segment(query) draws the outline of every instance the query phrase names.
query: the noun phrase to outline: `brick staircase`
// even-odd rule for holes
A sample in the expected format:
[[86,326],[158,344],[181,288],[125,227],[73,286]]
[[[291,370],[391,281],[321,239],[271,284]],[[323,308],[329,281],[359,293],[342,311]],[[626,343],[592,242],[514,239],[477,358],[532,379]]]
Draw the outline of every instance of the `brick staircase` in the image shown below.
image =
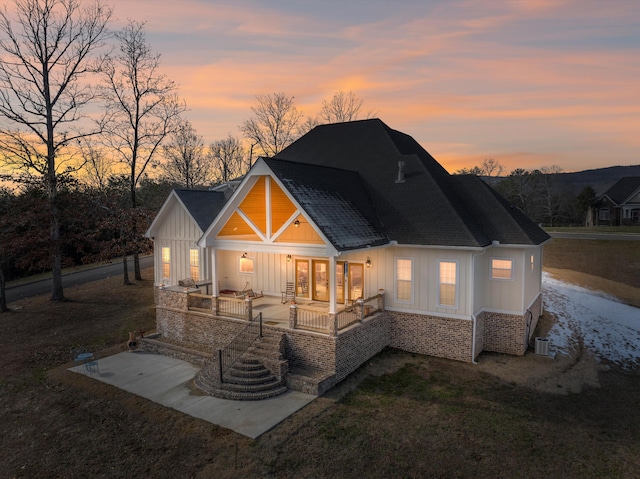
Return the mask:
[[284,345],[284,335],[270,334],[256,340],[252,345],[224,374],[222,384],[220,380],[218,360],[214,359],[207,363],[203,369],[199,371],[194,380],[197,387],[208,394],[220,398],[236,400],[259,400],[276,396],[287,391],[285,377],[288,371],[288,362],[283,359]]

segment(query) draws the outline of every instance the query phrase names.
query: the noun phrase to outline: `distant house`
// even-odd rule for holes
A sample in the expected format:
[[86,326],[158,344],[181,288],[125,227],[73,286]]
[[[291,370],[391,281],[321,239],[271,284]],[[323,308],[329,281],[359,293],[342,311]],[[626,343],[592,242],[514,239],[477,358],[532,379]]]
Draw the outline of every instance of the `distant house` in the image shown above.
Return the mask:
[[[410,136],[392,129],[378,119],[318,126],[273,158],[259,158],[226,202],[219,192],[175,191],[170,195],[147,233],[154,240],[157,322],[159,333],[165,338],[213,350],[224,347],[246,328],[247,322],[261,312],[264,330],[278,335],[281,354],[275,375],[290,387],[321,394],[387,346],[417,353],[472,362],[485,350],[519,355],[525,352],[542,311],[541,271],[543,246],[550,236],[484,182],[472,175],[452,176]],[[264,296],[254,301],[256,291]]]
[[640,177],[624,177],[619,180],[604,193],[596,202],[593,208],[594,218],[593,223],[596,225],[606,225],[621,226],[625,225],[640,224]]

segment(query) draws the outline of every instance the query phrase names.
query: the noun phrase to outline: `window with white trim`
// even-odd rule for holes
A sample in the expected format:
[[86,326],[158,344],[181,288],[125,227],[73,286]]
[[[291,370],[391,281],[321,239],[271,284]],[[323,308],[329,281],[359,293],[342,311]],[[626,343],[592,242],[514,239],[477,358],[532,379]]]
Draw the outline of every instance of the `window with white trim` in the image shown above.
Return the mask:
[[609,208],[601,208],[600,210],[599,208],[598,214],[599,220],[609,220],[610,216],[610,213]]
[[190,276],[193,281],[200,281],[200,276],[199,249],[190,249]]
[[170,247],[162,247],[161,253],[162,273],[162,278],[170,278],[170,260],[171,256],[170,251]]
[[409,302],[413,301],[413,260],[410,258],[396,258],[396,300],[400,301]]
[[507,259],[491,258],[491,279],[499,279],[508,280],[512,279],[513,267],[513,260]]
[[457,303],[457,261],[439,261],[439,306],[456,307]]

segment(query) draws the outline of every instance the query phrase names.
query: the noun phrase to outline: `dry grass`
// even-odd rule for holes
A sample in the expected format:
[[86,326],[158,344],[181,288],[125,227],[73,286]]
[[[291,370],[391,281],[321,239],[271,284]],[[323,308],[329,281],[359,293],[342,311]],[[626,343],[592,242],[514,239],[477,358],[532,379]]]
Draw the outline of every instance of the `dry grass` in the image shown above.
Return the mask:
[[[367,363],[336,388],[255,441],[150,402],[107,385],[67,371],[71,347],[114,352],[121,350],[129,329],[153,329],[151,271],[146,270],[145,281],[125,288],[117,277],[65,291],[73,301],[52,305],[43,297],[10,305],[17,310],[0,315],[0,448],[0,478],[119,478],[181,478],[270,477],[279,478],[368,477],[437,478],[533,477],[598,478],[638,477],[640,466],[640,417],[637,413],[640,384],[637,371],[594,368],[596,381],[582,386],[580,394],[564,390],[559,376],[579,370],[585,352],[565,363],[528,355],[517,358],[483,353],[479,366],[388,350]],[[547,261],[566,261],[554,271],[564,274],[592,261],[568,261],[561,239],[548,248]],[[607,250],[589,246],[587,255],[608,256]],[[600,284],[599,276],[589,269],[586,281]],[[615,272],[606,280],[625,283]],[[596,260],[600,265],[613,264],[613,258]],[[545,381],[546,389],[536,388],[537,381]]]

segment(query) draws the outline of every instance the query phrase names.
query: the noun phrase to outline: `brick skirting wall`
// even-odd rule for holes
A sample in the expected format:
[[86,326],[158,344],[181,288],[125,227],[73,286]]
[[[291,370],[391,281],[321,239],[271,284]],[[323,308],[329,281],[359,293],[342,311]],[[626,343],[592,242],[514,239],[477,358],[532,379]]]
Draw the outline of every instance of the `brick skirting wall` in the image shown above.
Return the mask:
[[336,383],[341,381],[371,358],[380,352],[386,347],[390,345],[390,336],[389,317],[386,311],[369,317],[360,323],[340,333],[337,338],[336,353]]
[[484,350],[489,351],[517,355],[523,355],[526,351],[539,319],[542,313],[542,295],[539,295],[532,304],[529,310],[532,314],[517,315],[489,312],[482,312],[479,316],[479,320],[484,321]]
[[446,318],[410,313],[386,311],[390,318],[391,346],[405,351],[468,362],[472,360],[473,321],[469,320]]

